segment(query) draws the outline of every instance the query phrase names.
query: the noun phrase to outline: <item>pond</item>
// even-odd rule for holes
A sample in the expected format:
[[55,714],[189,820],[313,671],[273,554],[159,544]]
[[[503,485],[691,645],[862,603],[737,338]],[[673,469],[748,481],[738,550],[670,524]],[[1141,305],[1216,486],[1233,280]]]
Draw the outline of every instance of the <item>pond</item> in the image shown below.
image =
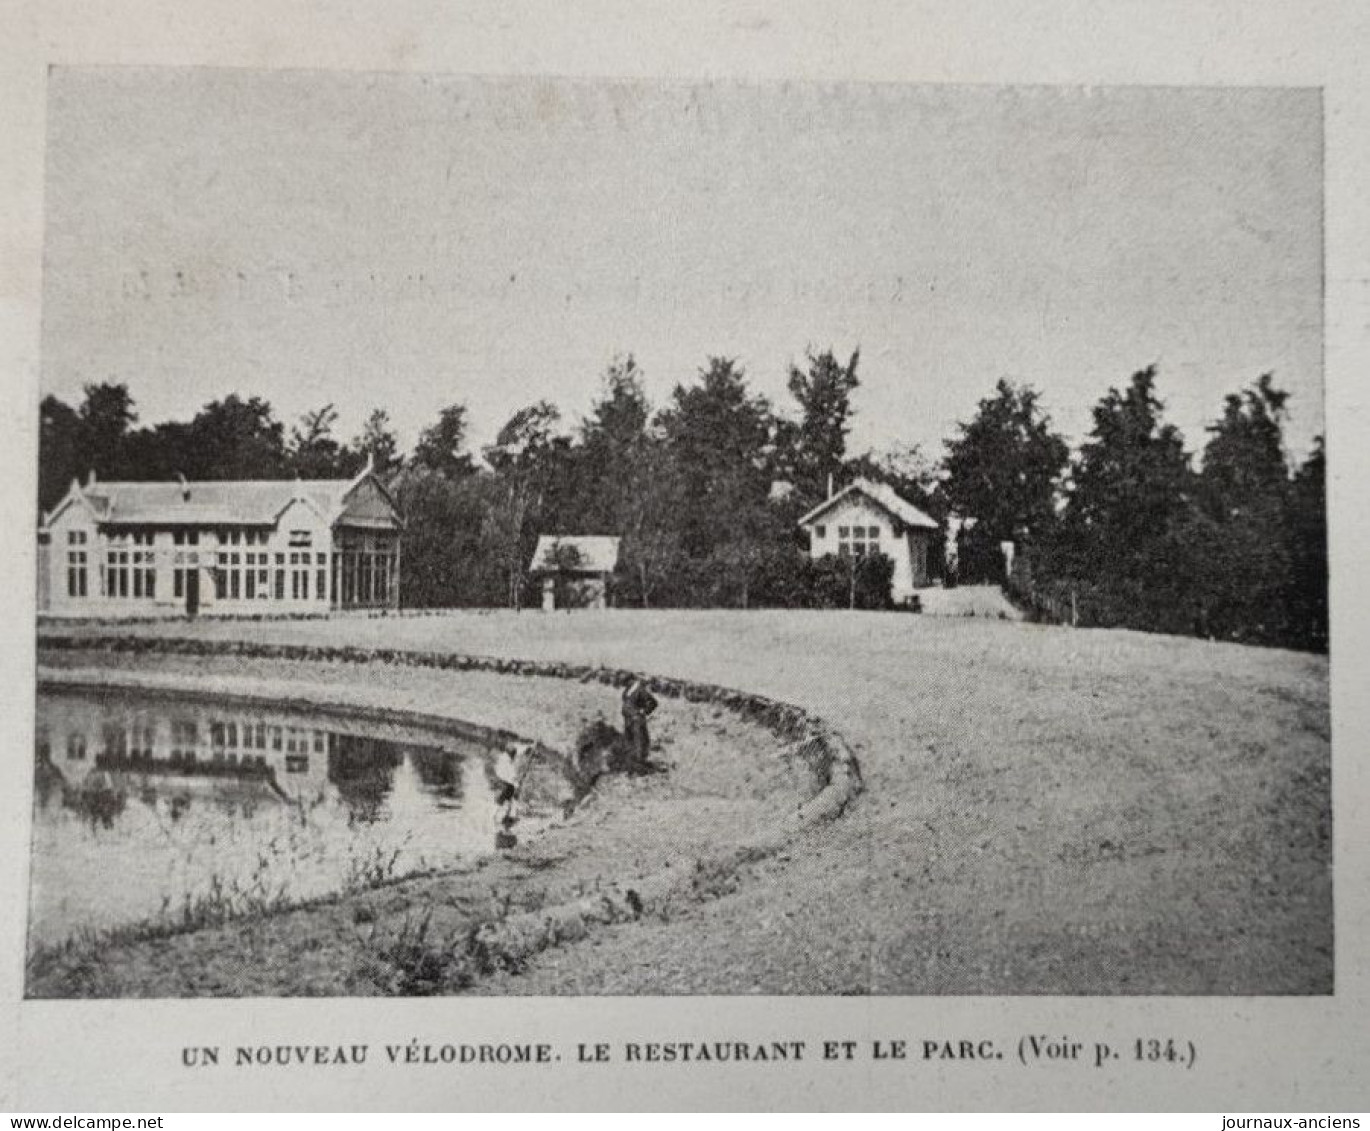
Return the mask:
[[555,789],[530,799],[526,789],[513,809],[501,801],[496,749],[487,743],[434,731],[206,700],[53,690],[39,694],[29,933],[31,947],[131,926],[196,927],[237,915],[259,913],[417,873],[464,866],[516,841],[544,826],[565,800]]

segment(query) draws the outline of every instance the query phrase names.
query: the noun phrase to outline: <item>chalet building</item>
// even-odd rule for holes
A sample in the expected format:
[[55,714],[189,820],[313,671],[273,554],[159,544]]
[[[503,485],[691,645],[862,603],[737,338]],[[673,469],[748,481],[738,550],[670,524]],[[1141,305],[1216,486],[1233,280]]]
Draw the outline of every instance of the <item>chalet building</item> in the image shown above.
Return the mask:
[[621,540],[612,536],[567,536],[545,535],[538,538],[529,572],[542,581],[542,607],[548,611],[558,608],[607,608],[609,579],[617,567]]
[[39,611],[64,616],[131,616],[324,612],[334,609],[397,607],[402,523],[396,505],[369,465],[351,480],[118,482],[75,481],[62,501],[44,518],[39,528],[38,603]]
[[817,559],[829,555],[859,557],[866,554],[883,553],[893,561],[892,599],[900,603],[910,600],[917,589],[931,584],[929,568],[933,540],[939,530],[938,523],[903,498],[887,485],[859,477],[804,515],[798,524],[809,533],[811,558]]

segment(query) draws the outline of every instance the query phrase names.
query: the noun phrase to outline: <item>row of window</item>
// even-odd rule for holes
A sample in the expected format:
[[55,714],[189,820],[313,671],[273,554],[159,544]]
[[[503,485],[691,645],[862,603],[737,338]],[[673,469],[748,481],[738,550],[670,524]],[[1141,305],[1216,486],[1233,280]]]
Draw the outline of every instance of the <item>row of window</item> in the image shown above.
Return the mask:
[[[214,593],[217,600],[286,600],[305,601],[326,599],[329,592],[328,554],[301,549],[283,552],[220,550],[214,554]],[[392,540],[366,540],[366,549],[346,549],[337,556],[338,584],[343,605],[386,605],[392,596],[397,563]],[[135,534],[116,537],[107,551],[101,564],[100,590],[106,597],[152,599],[157,597],[156,559],[149,536]],[[84,531],[70,531],[67,558],[67,595],[79,598],[90,596],[89,558]],[[200,568],[198,551],[179,550],[175,555],[172,579],[174,599],[183,600]],[[292,546],[298,536],[305,547],[311,539],[308,531],[291,532]]]
[[[837,526],[838,551],[840,557],[859,557],[880,552],[881,526]],[[826,525],[814,525],[815,538],[822,539],[826,537],[827,529]]]
[[[287,763],[294,762],[302,769],[309,753],[327,754],[327,731],[250,722],[214,721],[209,724],[210,753],[217,760],[236,757],[236,751],[269,750],[287,753]],[[108,721],[102,727],[101,740],[104,753],[117,758],[147,760],[155,756],[155,725],[150,721],[137,720],[128,725]],[[199,747],[199,732],[195,721],[172,720],[169,754],[172,761],[194,761]],[[79,761],[87,759],[88,749],[86,734],[71,731],[66,737],[66,755],[69,760]]]
[[[218,546],[267,546],[270,542],[271,531],[267,529],[220,528],[215,531]],[[115,532],[107,535],[106,542],[110,545],[126,545],[152,546],[155,542],[155,532],[149,530],[126,532]],[[200,530],[191,528],[177,528],[172,531],[172,541],[175,546],[198,546],[200,542]],[[288,532],[288,544],[292,547],[312,547],[313,533],[306,529],[296,529]],[[72,530],[67,533],[68,546],[86,545],[88,541],[88,530]]]
[[[857,538],[868,541],[879,541],[881,534],[881,526],[838,526],[837,531],[839,539],[846,539]],[[823,539],[826,535],[827,526],[823,525],[815,525],[815,534],[818,539]]]
[[362,552],[344,551],[340,559],[340,576],[341,600],[344,605],[383,605],[387,603],[391,592],[392,573],[395,568],[395,558],[390,552]]

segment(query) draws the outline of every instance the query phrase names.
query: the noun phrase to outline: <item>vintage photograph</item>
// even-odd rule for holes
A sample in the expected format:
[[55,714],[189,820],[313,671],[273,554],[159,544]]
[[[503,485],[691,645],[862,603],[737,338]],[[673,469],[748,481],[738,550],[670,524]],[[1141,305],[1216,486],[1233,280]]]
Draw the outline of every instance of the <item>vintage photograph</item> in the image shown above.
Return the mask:
[[25,992],[30,999],[469,995],[1327,995],[1335,990],[1323,330],[1323,95],[1315,88],[677,82],[198,67],[54,66],[48,70],[36,541],[37,687]]

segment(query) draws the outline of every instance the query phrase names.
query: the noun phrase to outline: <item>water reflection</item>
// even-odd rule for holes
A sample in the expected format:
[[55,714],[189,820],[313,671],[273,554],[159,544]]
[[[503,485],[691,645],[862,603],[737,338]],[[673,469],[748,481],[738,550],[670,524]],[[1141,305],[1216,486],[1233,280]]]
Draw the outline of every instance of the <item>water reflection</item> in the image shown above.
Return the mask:
[[[457,865],[509,844],[514,817],[497,799],[494,750],[475,742],[387,726],[353,725],[298,713],[235,708],[182,700],[64,693],[40,694],[36,757],[31,939],[52,943],[83,929],[101,929],[158,918],[190,921],[213,900],[230,912],[303,899],[420,871]],[[524,798],[517,818],[526,832],[541,826],[555,807]]]

